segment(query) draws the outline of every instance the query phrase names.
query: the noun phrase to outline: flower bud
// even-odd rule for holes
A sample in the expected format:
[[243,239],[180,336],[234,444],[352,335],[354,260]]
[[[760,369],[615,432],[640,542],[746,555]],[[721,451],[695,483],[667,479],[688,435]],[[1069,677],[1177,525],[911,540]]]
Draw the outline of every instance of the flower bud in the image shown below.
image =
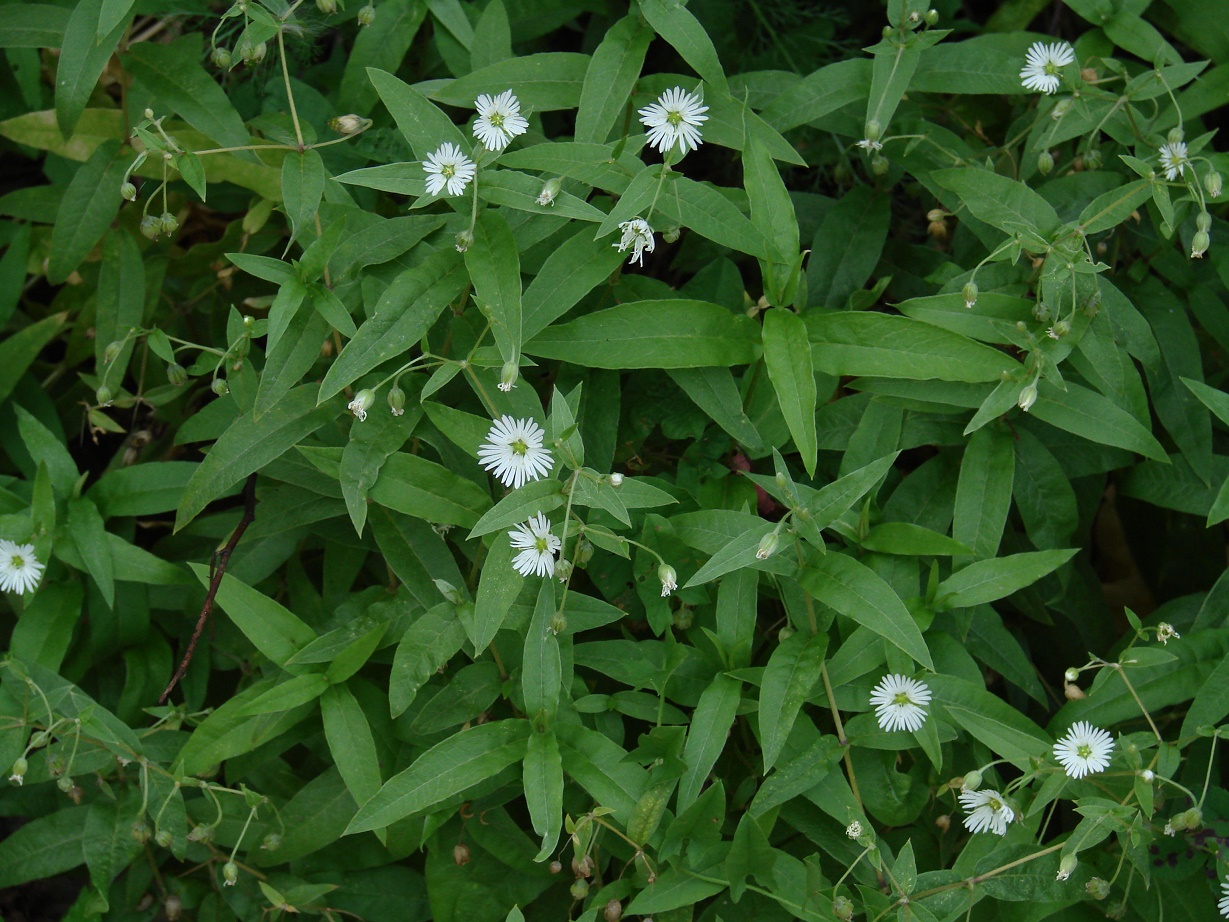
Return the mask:
[[1155,776],[1154,772],[1149,769],[1145,769],[1137,773],[1137,777],[1142,781],[1147,784],[1153,783]]
[[1185,138],[1184,130],[1181,125],[1172,127],[1167,135],[1167,140],[1169,144],[1177,144],[1183,142]]
[[23,784],[25,775],[28,769],[28,761],[23,757],[18,757],[11,767],[9,779],[10,783],[20,786]]
[[673,625],[676,629],[684,631],[691,629],[694,624],[694,613],[690,607],[684,606],[675,612],[672,619]]
[[41,748],[48,745],[52,740],[51,735],[45,730],[41,730],[31,735],[29,742],[30,748],[35,749]]
[[262,41],[262,42],[256,44],[252,51],[251,63],[258,64],[262,62],[265,58],[267,53],[267,43]]
[[889,171],[890,167],[890,163],[888,159],[880,154],[876,154],[871,161],[871,165],[872,173],[877,177],[884,177]]
[[217,48],[215,47],[211,54],[212,63],[219,69],[226,70],[230,68],[232,61],[232,57],[230,51],[224,48]]
[[1204,187],[1209,197],[1214,198],[1218,198],[1222,193],[1222,176],[1218,171],[1212,170],[1205,175],[1204,180]]
[[978,286],[971,280],[963,286],[962,293],[966,308],[971,309],[975,304],[977,300],[979,292]]
[[570,889],[570,893],[574,900],[581,901],[587,896],[589,889],[589,883],[583,878],[574,881]]
[[375,394],[373,390],[365,388],[359,391],[349,403],[347,409],[361,422],[365,421],[368,411],[374,403],[375,399]]
[[832,902],[832,912],[835,917],[843,922],[847,922],[854,916],[854,904],[847,897],[839,896]]
[[145,215],[142,219],[139,226],[140,232],[150,240],[157,240],[160,234],[161,225],[159,218],[151,215]]
[[457,234],[455,238],[455,249],[459,252],[464,253],[473,245],[474,239],[473,235],[468,229]]
[[347,114],[336,117],[329,122],[329,126],[337,133],[346,136],[357,134],[371,125],[371,121],[356,114]]
[[681,229],[677,226],[671,226],[662,231],[663,242],[671,244],[677,242],[681,234]]
[[1057,120],[1062,118],[1069,113],[1074,103],[1071,97],[1064,97],[1057,102],[1051,113],[1052,117]]
[[178,922],[182,917],[182,912],[183,908],[182,899],[177,895],[171,892],[165,899],[163,905],[163,910],[168,922]]
[[325,15],[333,15],[337,10],[337,5],[336,0],[315,0],[318,10]]
[[1183,817],[1186,829],[1195,830],[1201,827],[1202,823],[1202,813],[1199,807],[1193,807],[1184,812]]
[[779,643],[782,643],[789,639],[795,632],[793,628],[788,624],[784,624],[778,631],[778,639]]
[[563,866],[561,862],[557,860],[550,862],[548,869],[551,874],[557,874],[561,873]]
[[1064,684],[1064,695],[1069,700],[1081,700],[1087,697],[1085,692],[1078,686],[1071,683]]
[[1038,390],[1036,382],[1032,381],[1023,388],[1019,394],[1017,404],[1022,411],[1028,412],[1035,403],[1038,395]]
[[1102,164],[1102,155],[1099,148],[1092,148],[1083,156],[1084,164],[1086,169],[1091,170],[1098,170]]
[[592,559],[594,552],[594,548],[591,542],[583,535],[578,541],[574,549],[575,564],[581,567],[586,567]]
[[937,9],[931,8],[924,14],[924,20],[928,26],[933,27],[937,25],[940,19],[940,15]]
[[174,386],[181,386],[187,383],[188,377],[186,370],[183,366],[177,363],[172,363],[167,366],[167,374],[168,382]]
[[552,616],[549,623],[549,627],[553,634],[557,635],[566,631],[568,624],[567,618],[562,611],[556,611]]
[[96,401],[100,407],[110,406],[113,399],[113,394],[111,390],[107,385],[103,384],[98,387],[95,394]]
[[211,383],[211,389],[214,394],[219,397],[227,395],[230,391],[230,390],[224,378],[215,378]]
[[471,858],[471,853],[469,847],[463,843],[459,843],[454,846],[453,853],[454,864],[458,866],[464,866],[470,862]]
[[104,362],[110,364],[116,360],[124,347],[124,343],[120,341],[113,341],[107,345],[104,351]]
[[369,4],[361,8],[357,16],[357,20],[360,26],[369,26],[375,21],[376,9]]
[[154,113],[152,109],[147,107],[143,111],[143,117],[148,120],[152,120],[154,117]]
[[1079,677],[1079,670],[1073,667],[1068,667],[1064,673],[1064,680],[1069,683],[1077,681]]
[[961,789],[965,791],[975,791],[979,789],[983,781],[982,773],[978,770],[975,770],[966,774],[963,779],[961,785]]
[[677,574],[673,567],[663,563],[658,567],[658,576],[662,586],[661,593],[661,597],[667,597],[677,589]]
[[774,530],[761,538],[755,555],[757,559],[764,560],[771,556],[777,550],[779,543],[779,537],[778,532]]
[[865,139],[872,142],[879,141],[882,136],[883,132],[882,126],[878,120],[872,118],[865,123],[864,130],[864,135]]
[[1211,225],[1211,216],[1205,211],[1198,213],[1196,220],[1196,226],[1198,231],[1209,232]]
[[168,830],[164,829],[160,829],[155,833],[154,840],[157,845],[163,848],[169,848],[173,841],[173,834]]
[[1093,877],[1087,883],[1085,889],[1089,896],[1096,900],[1100,901],[1106,899],[1110,893],[1110,886],[1108,882],[1099,877]]
[[215,827],[197,824],[188,832],[187,839],[190,841],[206,844],[213,840],[215,832]]
[[248,65],[252,62],[254,54],[254,45],[250,40],[244,39],[237,45],[235,50],[243,63]]
[[275,832],[267,833],[263,839],[260,848],[271,852],[276,851],[282,846],[283,841],[283,837],[279,834]]
[[151,836],[151,830],[147,823],[142,820],[137,820],[130,826],[130,832],[133,838],[139,843],[143,844],[149,840]]
[[1201,258],[1207,250],[1210,243],[1210,238],[1208,233],[1204,231],[1198,231],[1192,239],[1191,258]]
[[562,582],[566,582],[570,577],[574,569],[571,561],[562,557],[556,562],[555,569],[555,576]]
[[232,886],[236,884],[239,876],[239,870],[236,864],[232,861],[227,861],[223,867],[222,872],[224,880],[224,885],[228,886]]
[[619,922],[623,914],[623,907],[621,901],[614,899],[610,899],[606,904],[603,911],[603,917],[606,922]]
[[519,364],[514,361],[508,361],[503,366],[501,370],[501,378],[497,388],[501,391],[507,393],[514,387],[519,376]]
[[1067,880],[1078,865],[1078,857],[1074,854],[1068,854],[1063,857],[1060,862],[1060,866],[1056,878],[1057,880],[1062,881]]
[[387,398],[392,415],[399,417],[404,415],[404,409],[406,398],[405,392],[396,384],[388,392]]
[[947,832],[950,828],[951,822],[950,815],[940,815],[935,820],[936,827],[942,832]]
[[548,180],[544,185],[536,201],[541,206],[552,206],[561,189],[561,180],[556,177]]
[[624,480],[624,475],[618,472],[614,472],[609,475],[609,481],[612,487],[617,487],[621,486]]
[[137,195],[137,191],[135,185],[129,181],[125,181],[120,188],[122,198],[128,201],[135,201]]
[[175,232],[179,226],[177,219],[171,213],[163,213],[159,219],[159,226],[162,233],[169,235]]
[[1048,150],[1041,152],[1038,156],[1037,167],[1042,176],[1047,175],[1053,170],[1054,164],[1054,160],[1052,155]]

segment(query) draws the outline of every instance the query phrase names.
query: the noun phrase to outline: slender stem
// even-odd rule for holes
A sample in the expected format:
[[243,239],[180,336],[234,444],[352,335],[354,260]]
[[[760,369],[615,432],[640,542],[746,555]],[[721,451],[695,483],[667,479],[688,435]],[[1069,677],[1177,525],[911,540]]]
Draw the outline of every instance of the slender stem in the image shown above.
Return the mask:
[[284,43],[284,29],[279,28],[277,34],[280,62],[293,125],[299,149],[304,150],[304,141],[301,127],[297,112],[294,96],[290,81]]
[[1196,807],[1201,808],[1209,788],[1211,773],[1216,749],[1216,745],[1219,737],[1219,730],[1213,734],[1203,789]]
[[1126,674],[1126,670],[1119,663],[1111,664],[1122,678],[1126,686],[1142,712],[1158,741],[1163,743],[1164,741],[1150,714],[1144,705]]

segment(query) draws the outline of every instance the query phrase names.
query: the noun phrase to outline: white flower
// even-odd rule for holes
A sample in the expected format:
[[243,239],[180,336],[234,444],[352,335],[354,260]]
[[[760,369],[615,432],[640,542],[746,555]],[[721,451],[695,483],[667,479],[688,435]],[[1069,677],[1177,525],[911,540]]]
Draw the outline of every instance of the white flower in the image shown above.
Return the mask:
[[689,149],[695,150],[702,143],[699,127],[709,117],[703,114],[710,108],[701,104],[701,98],[676,86],[662,94],[655,103],[639,110],[641,123],[648,129],[648,143],[664,154],[677,144],[681,154],[685,155]]
[[861,822],[855,820],[848,825],[845,831],[845,833],[849,839],[858,839],[863,833],[863,828],[860,823]]
[[1167,180],[1174,181],[1183,173],[1185,166],[1189,165],[1187,145],[1183,142],[1179,141],[1174,143],[1166,143],[1159,148],[1160,164]]
[[549,577],[553,576],[555,569],[555,553],[561,549],[561,539],[551,533],[549,520],[540,512],[524,523],[519,525],[512,531],[508,532],[512,547],[519,552],[512,562],[514,569],[523,576],[527,577],[532,575]]
[[1163,833],[1168,836],[1172,837],[1176,835],[1176,831],[1173,827],[1171,822],[1167,822],[1163,829]]
[[476,173],[476,166],[457,145],[447,142],[442,145],[423,162],[423,169],[427,173],[426,188],[431,195],[438,195],[446,186],[448,195],[460,195]]
[[36,558],[33,545],[16,543],[6,540],[0,539],[0,591],[12,591],[21,594],[32,591],[38,584],[45,567]]
[[643,255],[645,251],[651,253],[655,250],[654,230],[643,218],[637,217],[632,220],[620,223],[619,227],[622,233],[621,241],[613,245],[623,252],[631,248],[633,252],[628,264],[638,264],[643,266]]
[[990,831],[998,835],[1005,835],[1008,824],[1014,820],[1015,813],[998,791],[987,789],[963,792],[959,796],[959,801],[968,814],[963,818],[966,828],[975,833]]
[[1052,95],[1060,87],[1059,69],[1075,61],[1073,46],[1066,42],[1059,42],[1048,45],[1038,41],[1030,47],[1026,56],[1026,65],[1020,72],[1021,84],[1028,89]]
[[1160,622],[1157,627],[1157,640],[1166,646],[1170,639],[1180,639],[1181,635],[1169,622]]
[[621,486],[624,480],[624,475],[618,472],[614,472],[609,475],[609,481],[612,487],[617,487]]
[[1218,903],[1218,910],[1223,917],[1229,918],[1229,877],[1221,883],[1222,891],[1222,895]]
[[661,583],[661,597],[668,597],[671,593],[677,589],[677,575],[674,568],[664,563],[659,566],[658,573],[659,579]]
[[503,485],[517,489],[528,481],[540,479],[550,473],[553,462],[551,452],[543,446],[544,430],[531,419],[517,419],[504,415],[494,422],[487,436],[487,441],[479,448],[478,459],[485,469],[493,472]]
[[1070,727],[1066,735],[1053,746],[1054,756],[1062,765],[1069,776],[1077,779],[1089,774],[1103,771],[1108,767],[1115,743],[1109,733],[1102,729],[1097,728],[1085,721],[1080,721]]
[[926,684],[903,675],[891,674],[884,677],[872,691],[869,703],[875,707],[876,715],[880,728],[886,731],[902,730],[917,731],[925,721],[927,714],[924,708],[931,701],[931,692]]
[[883,146],[881,142],[867,138],[857,142],[856,146],[868,151],[881,151]]
[[479,114],[473,128],[474,135],[489,151],[502,151],[514,137],[525,133],[528,127],[528,122],[520,113],[520,103],[510,89],[495,97],[484,94],[477,96],[475,106]]
[[542,190],[536,200],[537,204],[544,207],[553,205],[555,200],[561,189],[561,180],[557,177],[549,180],[545,183]]
[[375,399],[374,391],[368,389],[362,389],[355,396],[346,407],[360,422],[364,422],[367,417],[367,412],[373,404]]

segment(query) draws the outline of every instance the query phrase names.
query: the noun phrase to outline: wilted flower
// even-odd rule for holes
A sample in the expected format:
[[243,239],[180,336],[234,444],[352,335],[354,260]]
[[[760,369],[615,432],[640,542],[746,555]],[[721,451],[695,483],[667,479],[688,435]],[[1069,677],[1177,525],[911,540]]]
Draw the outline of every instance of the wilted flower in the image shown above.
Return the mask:
[[639,110],[641,123],[648,129],[648,143],[664,154],[677,144],[681,154],[686,154],[689,149],[696,149],[702,142],[699,127],[709,118],[704,114],[709,108],[701,104],[701,97],[687,92],[676,86],[662,94],[655,103]]
[[1073,778],[1081,778],[1086,775],[1103,771],[1108,767],[1114,747],[1114,741],[1108,732],[1085,721],[1080,721],[1073,725],[1063,737],[1053,747],[1054,756],[1063,766],[1067,774]]
[[1060,68],[1070,64],[1075,60],[1074,51],[1071,45],[1065,41],[1047,45],[1038,41],[1029,48],[1026,57],[1026,65],[1019,74],[1024,88],[1051,95],[1060,87],[1059,72]]
[[1037,382],[1033,381],[1023,387],[1018,397],[1017,404],[1024,412],[1028,412],[1036,401],[1038,394]]
[[545,183],[541,192],[537,198],[536,203],[541,206],[552,206],[561,189],[561,183],[560,179],[556,177],[549,180]]
[[880,729],[887,731],[903,730],[916,731],[924,724],[927,714],[925,707],[931,700],[931,692],[926,684],[903,675],[891,674],[883,677],[870,695],[870,703],[875,709]]
[[863,833],[863,828],[860,823],[861,822],[855,820],[846,827],[845,833],[849,839],[858,839]]
[[476,164],[465,155],[461,148],[450,142],[445,142],[423,162],[423,169],[427,173],[426,188],[431,195],[438,195],[446,186],[448,195],[460,195],[476,173]]
[[361,422],[365,421],[367,416],[367,412],[374,403],[375,395],[371,389],[361,389],[348,404],[347,409]]
[[550,524],[545,515],[539,512],[525,523],[516,526],[514,530],[508,532],[512,547],[519,552],[512,562],[514,569],[523,576],[535,575],[549,577],[553,576],[555,569],[555,553],[559,551],[562,543],[560,538],[552,534]]
[[1166,646],[1170,639],[1180,639],[1181,635],[1169,622],[1160,622],[1157,626],[1157,632],[1156,637],[1159,642]]
[[662,598],[667,597],[677,589],[677,574],[673,567],[663,563],[658,567],[658,575],[662,586],[661,593]]
[[525,133],[528,127],[528,122],[520,113],[520,103],[510,89],[497,96],[482,94],[477,97],[475,106],[479,114],[473,128],[474,135],[489,151],[502,151],[513,138]]
[[632,248],[632,255],[629,259],[629,264],[638,264],[643,266],[643,252],[651,253],[655,250],[654,230],[643,218],[637,217],[619,224],[622,235],[621,240],[613,245],[623,252]]
[[0,538],[0,591],[12,591],[21,594],[32,591],[38,584],[45,566],[39,562],[35,555],[33,544],[18,544]]
[[529,481],[539,479],[549,474],[553,462],[551,452],[543,446],[544,430],[531,419],[518,419],[505,415],[494,421],[488,433],[486,442],[479,448],[478,459],[485,469],[492,472],[503,485],[516,489]]

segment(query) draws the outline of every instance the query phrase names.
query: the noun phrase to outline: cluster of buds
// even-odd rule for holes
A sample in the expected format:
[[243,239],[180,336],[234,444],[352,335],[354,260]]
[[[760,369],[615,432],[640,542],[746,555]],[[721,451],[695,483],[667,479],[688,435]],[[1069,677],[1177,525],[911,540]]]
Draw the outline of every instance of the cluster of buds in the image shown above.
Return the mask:
[[165,212],[160,216],[147,215],[142,218],[140,225],[140,232],[149,239],[156,241],[162,234],[171,235],[180,227],[177,220],[170,212]]

